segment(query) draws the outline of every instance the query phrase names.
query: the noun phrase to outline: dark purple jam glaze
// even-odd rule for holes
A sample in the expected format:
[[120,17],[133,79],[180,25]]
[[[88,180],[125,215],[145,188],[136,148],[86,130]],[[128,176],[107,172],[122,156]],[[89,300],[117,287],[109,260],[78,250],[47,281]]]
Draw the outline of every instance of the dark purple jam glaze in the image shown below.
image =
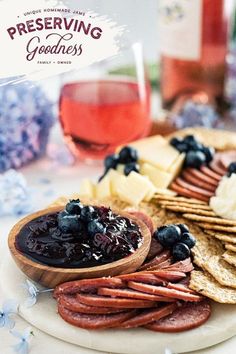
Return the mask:
[[103,207],[94,207],[98,214],[99,220],[105,228],[104,234],[96,234],[93,236],[89,236],[86,229],[86,223],[82,232],[70,233],[63,233],[58,227],[57,217],[59,213],[47,214],[34,219],[25,225],[20,231],[16,238],[16,248],[27,257],[42,264],[55,267],[70,268],[80,268],[97,266],[113,262],[128,256],[133,253],[142,244],[143,240],[139,226],[131,220],[122,216],[113,213],[110,209]]

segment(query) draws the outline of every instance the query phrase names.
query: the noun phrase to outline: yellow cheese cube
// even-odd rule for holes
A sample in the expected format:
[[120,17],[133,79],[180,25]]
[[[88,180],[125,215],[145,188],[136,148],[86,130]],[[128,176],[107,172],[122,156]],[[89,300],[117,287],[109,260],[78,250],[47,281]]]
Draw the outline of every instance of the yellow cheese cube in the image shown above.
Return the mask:
[[178,158],[179,154],[178,150],[171,146],[168,141],[161,136],[157,136],[149,137],[130,144],[132,146],[138,150],[139,158],[141,162],[145,162],[150,164],[162,170],[167,171],[170,167],[176,160]]
[[180,174],[185,158],[185,153],[181,153],[173,164],[169,167],[168,172],[172,174],[172,180],[173,180]]
[[131,172],[128,176],[129,177],[120,176],[124,178],[119,179],[116,187],[117,187],[116,191],[119,198],[124,201],[130,204],[134,205],[138,205],[149,194],[149,198],[151,197],[150,195],[150,191],[153,187],[150,181],[145,177],[135,172]]
[[172,174],[161,170],[147,163],[143,163],[141,167],[141,174],[144,175],[148,176],[151,181],[154,185],[155,187],[160,188],[167,188],[172,180],[173,178]]
[[118,188],[116,188],[118,181],[121,178],[119,177],[124,177],[124,176],[120,174],[120,173],[113,169],[109,169],[111,170],[107,173],[106,177],[109,178],[110,182],[111,194],[112,196],[116,196],[117,194],[116,189]]
[[96,186],[96,198],[98,199],[102,199],[109,198],[111,195],[111,182],[109,176],[106,175]]

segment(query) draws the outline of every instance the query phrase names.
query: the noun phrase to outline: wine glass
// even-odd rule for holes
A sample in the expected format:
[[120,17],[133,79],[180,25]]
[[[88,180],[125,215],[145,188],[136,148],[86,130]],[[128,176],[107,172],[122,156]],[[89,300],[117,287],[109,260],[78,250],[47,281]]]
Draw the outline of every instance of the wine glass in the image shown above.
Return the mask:
[[151,127],[150,110],[150,85],[146,73],[143,56],[143,51],[141,43],[135,43],[129,49],[123,50],[119,55],[92,65],[87,68],[65,74],[63,78],[63,85],[61,89],[60,100],[60,120],[66,142],[74,154],[84,160],[98,160],[115,151],[117,146],[143,137],[147,135]]

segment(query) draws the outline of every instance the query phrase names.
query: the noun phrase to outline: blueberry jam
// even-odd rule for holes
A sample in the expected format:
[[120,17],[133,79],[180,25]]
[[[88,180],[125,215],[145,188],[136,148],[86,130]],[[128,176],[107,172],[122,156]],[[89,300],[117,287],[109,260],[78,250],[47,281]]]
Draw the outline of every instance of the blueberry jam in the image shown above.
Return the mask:
[[66,268],[80,268],[97,266],[105,264],[121,259],[130,255],[142,244],[143,239],[138,225],[131,220],[120,215],[113,213],[111,209],[104,207],[93,207],[83,206],[78,200],[68,203],[65,210],[59,213],[47,214],[33,219],[22,228],[16,238],[16,248],[22,253],[28,257],[40,263],[51,266]]

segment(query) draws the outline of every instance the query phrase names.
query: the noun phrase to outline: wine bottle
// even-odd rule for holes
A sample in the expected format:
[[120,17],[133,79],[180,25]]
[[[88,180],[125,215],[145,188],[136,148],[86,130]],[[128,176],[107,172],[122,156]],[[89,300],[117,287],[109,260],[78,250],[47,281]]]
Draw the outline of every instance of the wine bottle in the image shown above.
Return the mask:
[[221,101],[224,93],[224,82],[226,66],[225,62],[227,51],[228,32],[229,20],[233,5],[233,0],[159,0],[160,4],[159,11],[159,29],[161,60],[161,91],[163,108],[171,109],[177,100],[183,95],[195,95],[202,92],[217,101]]

